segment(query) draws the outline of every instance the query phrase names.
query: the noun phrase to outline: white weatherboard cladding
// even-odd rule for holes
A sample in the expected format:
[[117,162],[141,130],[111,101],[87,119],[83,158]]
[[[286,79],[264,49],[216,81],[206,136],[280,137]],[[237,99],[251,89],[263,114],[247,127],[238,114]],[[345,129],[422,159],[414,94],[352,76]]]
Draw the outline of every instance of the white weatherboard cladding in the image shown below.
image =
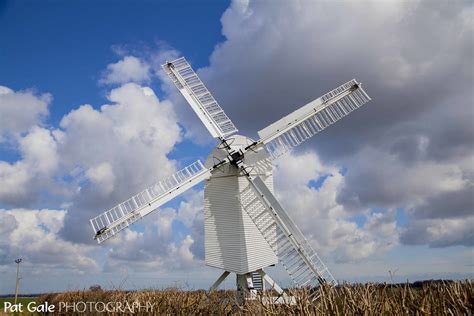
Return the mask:
[[[238,194],[250,185],[245,176],[238,175],[236,166],[228,166],[222,169],[214,170],[210,179],[206,181],[204,195],[205,261],[207,265],[239,274],[245,274],[278,263],[278,258],[265,240],[260,232],[246,212],[242,207]],[[260,175],[270,190],[273,191],[272,163],[268,160],[265,151],[261,150],[248,158],[247,165],[256,167],[252,173]],[[253,141],[238,135],[234,135],[231,147],[237,148]],[[225,153],[220,148],[215,148],[209,157],[206,163],[211,163],[213,159],[220,159]]]

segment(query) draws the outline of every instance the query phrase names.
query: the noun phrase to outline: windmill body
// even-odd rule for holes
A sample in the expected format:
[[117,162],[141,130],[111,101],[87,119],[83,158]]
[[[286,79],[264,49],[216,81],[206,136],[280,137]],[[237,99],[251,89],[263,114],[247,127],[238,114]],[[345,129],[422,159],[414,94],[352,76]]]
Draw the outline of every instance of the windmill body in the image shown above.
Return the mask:
[[[268,244],[243,207],[241,200],[241,195],[250,185],[245,176],[240,173],[238,167],[230,163],[214,170],[210,178],[205,182],[204,199],[205,260],[207,265],[238,274],[244,274],[264,268],[278,263],[278,258]],[[245,156],[244,163],[249,166],[250,173],[254,176],[260,176],[273,193],[272,164],[265,150],[261,149]],[[243,136],[237,135],[232,135],[228,142],[232,150],[238,151],[243,149],[255,141]],[[212,167],[216,162],[224,160],[228,155],[226,149],[219,145],[210,154],[205,164],[206,167]]]
[[[367,103],[370,98],[355,79],[351,80],[289,114],[258,132],[260,139],[255,140],[236,134],[238,130],[202,82],[184,57],[162,65],[164,70],[213,137],[218,139],[219,143],[212,151],[204,164],[198,160],[121,203],[90,220],[97,241],[101,243],[157,209],[162,205],[199,183],[205,181],[204,199],[205,261],[207,265],[224,270],[222,274],[209,289],[214,290],[231,273],[235,273],[238,292],[242,297],[256,297],[257,290],[264,290],[266,284],[278,292],[285,303],[292,302],[278,285],[263,269],[269,266],[281,263],[297,287],[318,288],[320,284],[337,285],[336,281],[316,252],[275,196],[273,190],[272,162],[303,142]],[[309,297],[315,300],[318,296],[318,291],[314,291]]]

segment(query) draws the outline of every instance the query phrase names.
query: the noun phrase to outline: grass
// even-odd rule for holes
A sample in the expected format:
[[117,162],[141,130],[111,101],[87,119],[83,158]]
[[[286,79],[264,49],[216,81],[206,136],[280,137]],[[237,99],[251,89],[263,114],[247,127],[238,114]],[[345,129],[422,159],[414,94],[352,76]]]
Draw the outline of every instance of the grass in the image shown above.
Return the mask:
[[[474,290],[473,283],[469,280],[462,281],[422,283],[417,288],[409,284],[394,285],[369,283],[365,284],[344,284],[335,288],[321,286],[319,299],[311,303],[306,299],[311,292],[307,289],[296,289],[290,290],[291,295],[298,297],[297,303],[293,306],[281,305],[266,305],[257,300],[247,301],[243,304],[239,304],[236,298],[235,291],[219,291],[208,293],[202,290],[198,291],[184,291],[176,289],[132,291],[79,291],[45,295],[38,298],[38,304],[45,301],[53,304],[81,302],[91,302],[131,304],[153,304],[153,313],[159,315],[239,315],[243,314],[254,315],[390,315],[472,315],[474,308]],[[87,315],[104,315],[93,309],[87,309]],[[136,315],[145,315],[147,311],[143,310]],[[275,293],[266,293],[263,295],[275,295]]]

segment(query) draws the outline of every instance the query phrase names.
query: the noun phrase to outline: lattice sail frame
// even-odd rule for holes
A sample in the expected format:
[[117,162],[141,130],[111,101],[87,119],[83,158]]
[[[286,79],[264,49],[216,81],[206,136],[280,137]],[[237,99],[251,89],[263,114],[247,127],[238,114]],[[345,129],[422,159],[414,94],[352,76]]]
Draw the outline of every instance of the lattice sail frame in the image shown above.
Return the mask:
[[233,123],[226,114],[187,61],[184,57],[182,57],[161,66],[185,98],[214,138],[217,137],[224,138],[238,131]]
[[95,238],[99,244],[108,239],[135,222],[153,211],[157,208],[196,184],[210,177],[210,170],[204,167],[203,163],[199,159],[193,163],[166,178],[161,180],[139,193],[90,220],[93,229],[96,234]]
[[371,99],[356,80],[357,79],[353,79],[322,96],[258,132],[267,151],[272,159],[275,159],[331,125],[349,114],[371,100]]

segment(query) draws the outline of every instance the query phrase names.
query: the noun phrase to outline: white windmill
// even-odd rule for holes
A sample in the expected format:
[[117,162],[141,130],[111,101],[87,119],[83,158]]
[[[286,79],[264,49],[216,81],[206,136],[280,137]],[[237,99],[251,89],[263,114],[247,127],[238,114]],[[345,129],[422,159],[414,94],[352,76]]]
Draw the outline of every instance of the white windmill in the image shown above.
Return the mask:
[[353,79],[281,119],[258,132],[260,139],[255,141],[244,136],[236,135],[237,129],[202,82],[183,56],[162,66],[166,72],[213,137],[218,138],[220,142],[213,150],[204,164],[199,160],[173,174],[91,220],[96,240],[101,243],[198,183],[205,181],[204,201],[205,255],[205,264],[225,271],[210,288],[215,289],[231,272],[237,274],[237,288],[241,294],[254,296],[257,290],[265,290],[265,282],[282,295],[284,291],[264,272],[264,268],[281,263],[297,286],[315,288],[324,283],[336,285],[336,281],[314,250],[273,194],[272,161],[361,106],[370,100],[360,83]]

